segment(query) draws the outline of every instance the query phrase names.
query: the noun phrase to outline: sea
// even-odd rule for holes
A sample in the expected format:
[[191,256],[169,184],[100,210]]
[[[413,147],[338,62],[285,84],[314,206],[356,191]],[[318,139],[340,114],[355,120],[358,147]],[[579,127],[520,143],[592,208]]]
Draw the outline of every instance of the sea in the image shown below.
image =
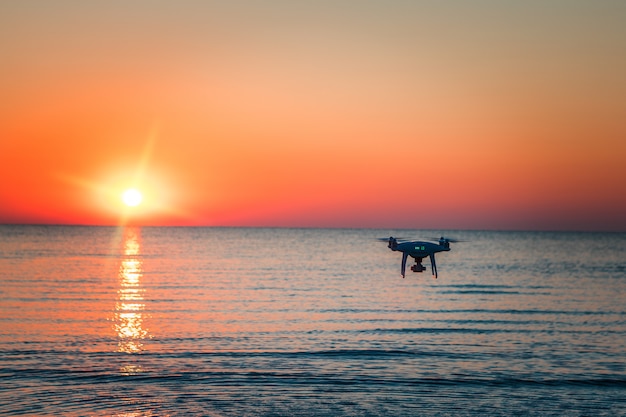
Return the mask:
[[[26,226],[0,225],[0,416],[104,416],[127,417],[160,416],[626,416],[626,233],[609,233],[253,228]],[[401,255],[377,239],[392,235],[420,241],[442,235],[464,241],[451,244],[452,251],[437,254],[438,279],[432,276],[428,259],[423,260],[427,271],[400,276]]]

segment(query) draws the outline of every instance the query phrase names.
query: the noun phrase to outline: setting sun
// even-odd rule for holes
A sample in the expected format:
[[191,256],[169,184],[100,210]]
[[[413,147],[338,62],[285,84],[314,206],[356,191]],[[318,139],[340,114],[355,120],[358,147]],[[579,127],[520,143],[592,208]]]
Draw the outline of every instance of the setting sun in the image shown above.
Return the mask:
[[134,207],[139,205],[142,201],[143,197],[141,193],[137,190],[133,188],[126,190],[122,195],[122,201],[128,206]]

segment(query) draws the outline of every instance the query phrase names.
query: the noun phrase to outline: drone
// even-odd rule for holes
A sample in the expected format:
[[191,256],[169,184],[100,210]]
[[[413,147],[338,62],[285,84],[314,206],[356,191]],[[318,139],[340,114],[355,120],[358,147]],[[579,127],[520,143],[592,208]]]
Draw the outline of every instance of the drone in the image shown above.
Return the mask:
[[[438,276],[435,258],[435,253],[446,251],[450,251],[450,243],[461,242],[459,240],[440,237],[436,243],[421,241],[406,241],[400,238],[389,237],[388,239],[384,238],[379,238],[379,240],[388,242],[388,247],[393,251],[398,251],[402,252],[401,272],[402,277],[405,278],[406,262],[409,256],[415,259],[415,264],[411,266],[410,270],[419,274],[427,269],[422,264],[422,260],[426,257],[430,258],[432,273],[436,279]],[[437,241],[437,237],[431,240]]]

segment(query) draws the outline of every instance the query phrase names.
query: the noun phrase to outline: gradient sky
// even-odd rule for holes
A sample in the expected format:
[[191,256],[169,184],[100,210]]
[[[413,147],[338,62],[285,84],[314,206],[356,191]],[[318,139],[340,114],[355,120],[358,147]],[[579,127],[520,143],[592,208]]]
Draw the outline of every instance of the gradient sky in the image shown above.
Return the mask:
[[[626,2],[620,1],[251,1],[21,1],[0,1],[0,223],[28,223],[202,225],[301,226],[463,229],[626,231]],[[144,203],[133,209],[124,208],[118,195],[132,185],[144,193]]]

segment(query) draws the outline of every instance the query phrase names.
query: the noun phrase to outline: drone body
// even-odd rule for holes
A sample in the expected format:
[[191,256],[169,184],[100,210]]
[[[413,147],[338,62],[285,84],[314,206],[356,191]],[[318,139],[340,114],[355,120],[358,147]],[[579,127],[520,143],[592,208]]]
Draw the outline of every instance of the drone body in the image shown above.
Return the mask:
[[442,237],[439,239],[437,245],[436,243],[420,241],[410,241],[399,243],[397,239],[393,237],[389,237],[388,242],[388,247],[393,251],[398,251],[402,252],[401,274],[403,278],[405,277],[406,263],[409,256],[415,259],[416,264],[411,266],[411,270],[414,272],[422,272],[426,269],[422,264],[422,260],[428,256],[430,259],[433,276],[434,275],[436,279],[438,275],[435,259],[435,253],[446,251],[450,251],[450,242],[455,242],[456,240],[449,239]]

